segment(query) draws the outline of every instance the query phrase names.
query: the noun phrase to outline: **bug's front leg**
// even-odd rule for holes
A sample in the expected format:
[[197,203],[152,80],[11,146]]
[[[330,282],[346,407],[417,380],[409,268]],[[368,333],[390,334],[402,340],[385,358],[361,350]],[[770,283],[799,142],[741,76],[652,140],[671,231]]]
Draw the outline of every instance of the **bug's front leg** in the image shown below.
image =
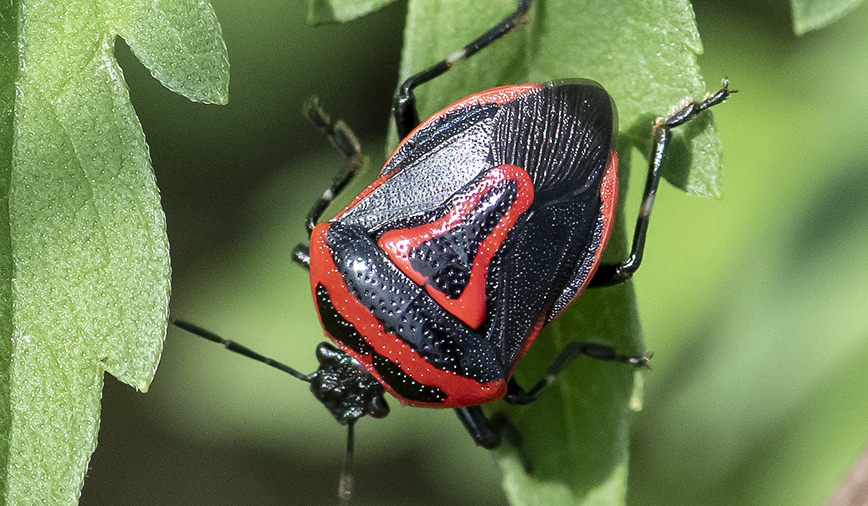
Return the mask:
[[[328,206],[334,199],[349,183],[363,167],[365,158],[361,151],[361,146],[356,136],[348,126],[341,120],[333,120],[321,107],[316,96],[307,102],[304,109],[305,115],[319,128],[326,133],[329,140],[345,157],[345,163],[332,182],[322,195],[312,206],[306,218],[305,227],[309,236]],[[308,244],[300,243],[293,249],[292,259],[309,270],[310,258]]]

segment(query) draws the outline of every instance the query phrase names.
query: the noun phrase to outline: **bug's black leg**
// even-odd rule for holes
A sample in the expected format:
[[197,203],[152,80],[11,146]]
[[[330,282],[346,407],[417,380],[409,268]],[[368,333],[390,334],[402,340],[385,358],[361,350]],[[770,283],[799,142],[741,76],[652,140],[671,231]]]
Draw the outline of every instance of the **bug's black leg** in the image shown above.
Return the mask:
[[399,138],[404,139],[419,123],[419,118],[416,110],[413,89],[445,73],[456,64],[472,56],[480,50],[498,40],[523,24],[529,7],[530,0],[518,0],[516,10],[484,34],[438,63],[408,78],[401,84],[396,92],[393,105],[393,116],[395,120]]
[[499,448],[504,440],[518,450],[520,459],[526,472],[531,473],[531,466],[529,460],[522,454],[522,438],[519,431],[504,413],[496,413],[489,419],[484,413],[480,406],[470,406],[455,409],[457,416],[474,441],[476,445],[491,450]]
[[671,129],[681,125],[693,119],[702,111],[725,101],[733,91],[728,90],[728,80],[724,79],[720,90],[701,101],[692,101],[673,114],[655,124],[652,131],[653,139],[653,151],[650,159],[647,179],[633,237],[630,256],[626,261],[616,264],[602,264],[589,283],[589,287],[611,286],[628,281],[641,264],[650,216],[661,175],[660,170],[670,137]]
[[638,368],[646,367],[651,355],[637,357],[618,354],[615,349],[610,346],[586,342],[574,341],[567,344],[557,356],[542,378],[531,388],[527,390],[518,385],[514,378],[509,382],[507,393],[504,397],[505,402],[515,405],[524,405],[534,401],[539,392],[554,382],[557,375],[577,358],[583,355],[596,360],[621,363]]
[[494,449],[500,446],[502,442],[502,435],[498,432],[494,431],[491,426],[487,417],[479,406],[472,406],[468,407],[454,408],[459,419],[474,441],[477,445],[487,449]]
[[[523,389],[513,378],[509,381],[504,401],[513,405],[525,405],[534,401],[539,392],[554,382],[556,376],[579,356],[584,355],[597,360],[623,363],[638,368],[646,367],[650,356],[633,357],[619,354],[610,346],[581,342],[571,342],[560,352],[546,372],[543,378],[528,390]],[[528,475],[532,472],[532,464],[523,452],[521,434],[504,413],[496,413],[489,419],[478,405],[454,409],[456,414],[476,444],[489,450],[497,448],[505,441],[517,449],[519,459]]]
[[313,230],[326,208],[357,174],[364,164],[364,159],[358,139],[349,127],[341,120],[334,120],[322,109],[317,98],[313,97],[305,104],[304,113],[311,121],[327,135],[329,140],[346,158],[346,163],[330,185],[312,207],[307,216],[305,225],[309,236]]
[[[305,226],[309,237],[327,207],[355,176],[362,168],[365,158],[361,151],[360,143],[350,128],[341,120],[333,120],[321,107],[317,98],[313,97],[305,104],[304,113],[315,125],[326,133],[330,141],[346,158],[344,166],[336,176],[331,184],[314,204],[306,217]],[[304,267],[309,269],[309,247],[305,244],[299,244],[293,249],[292,259]]]

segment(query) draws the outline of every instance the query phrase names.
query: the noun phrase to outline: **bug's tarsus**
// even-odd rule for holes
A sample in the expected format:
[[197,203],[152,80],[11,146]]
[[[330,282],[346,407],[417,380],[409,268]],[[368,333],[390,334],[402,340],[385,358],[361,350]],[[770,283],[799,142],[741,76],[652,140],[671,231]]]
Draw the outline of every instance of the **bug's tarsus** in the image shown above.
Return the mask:
[[671,128],[679,126],[693,119],[701,112],[711,107],[725,102],[731,94],[737,93],[737,90],[729,90],[729,79],[723,79],[720,88],[717,92],[710,94],[702,101],[692,101],[682,108],[669,116],[661,122],[663,128]]
[[653,149],[650,159],[647,179],[634,232],[630,255],[626,261],[616,264],[601,264],[589,284],[588,287],[600,287],[616,285],[628,281],[641,265],[650,217],[661,175],[661,168],[666,150],[670,140],[671,129],[690,121],[703,111],[724,102],[735,90],[728,90],[729,81],[724,78],[720,89],[700,101],[692,101],[667,117],[657,122],[652,129]]
[[533,474],[533,466],[532,462],[525,452],[523,446],[523,437],[520,430],[513,424],[506,413],[502,412],[496,412],[490,417],[489,422],[492,429],[497,433],[501,434],[502,440],[511,446],[516,450],[518,459],[522,466],[526,474]]
[[622,363],[637,368],[646,368],[651,355],[634,356],[618,354],[612,346],[586,342],[574,341],[567,344],[554,360],[542,379],[537,382],[533,387],[526,391],[526,395],[533,399],[546,387],[555,381],[556,376],[580,356],[584,355],[595,360]]
[[472,56],[482,49],[495,42],[525,23],[530,0],[517,0],[516,10],[485,33],[445,59],[430,67],[406,79],[397,89],[393,104],[393,114],[399,138],[404,139],[419,123],[419,117],[416,108],[416,101],[413,90],[420,85],[426,83],[448,71],[456,64]]
[[[529,390],[523,389],[512,377],[507,386],[507,393],[502,399],[510,405],[525,405],[535,401],[542,390],[554,382],[557,376],[578,357],[583,355],[596,360],[621,363],[637,368],[645,368],[652,355],[633,356],[618,354],[612,346],[575,341],[567,344],[557,356],[542,378]],[[517,450],[519,459],[526,473],[532,473],[532,463],[522,450],[522,435],[504,412],[494,413],[491,417],[487,417],[480,406],[454,408],[457,416],[476,444],[490,450],[500,447],[504,441]]]
[[348,126],[341,120],[332,120],[331,116],[325,112],[320,103],[318,97],[314,96],[309,99],[304,105],[303,111],[306,117],[319,128],[326,133],[331,143],[350,160],[357,158],[361,155],[361,149],[360,144],[356,136]]
[[314,204],[306,217],[306,229],[309,235],[328,206],[359,172],[364,164],[365,158],[361,151],[361,146],[356,136],[348,126],[341,120],[333,120],[322,108],[317,97],[313,97],[305,103],[304,114],[319,128],[326,134],[332,145],[342,153],[346,159],[344,166],[335,177],[331,184]]
[[291,254],[292,260],[299,264],[303,267],[308,270],[310,269],[310,259],[309,246],[303,243],[299,243],[293,250]]

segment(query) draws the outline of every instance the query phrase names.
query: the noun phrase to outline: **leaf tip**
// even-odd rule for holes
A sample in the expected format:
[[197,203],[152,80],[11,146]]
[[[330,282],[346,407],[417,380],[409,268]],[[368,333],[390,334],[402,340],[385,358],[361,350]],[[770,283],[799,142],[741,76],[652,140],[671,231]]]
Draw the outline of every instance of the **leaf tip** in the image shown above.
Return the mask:
[[801,36],[810,31],[818,30],[827,26],[842,18],[861,4],[864,0],[842,0],[831,2],[812,2],[805,0],[791,0],[791,8],[793,19],[793,28],[796,35]]

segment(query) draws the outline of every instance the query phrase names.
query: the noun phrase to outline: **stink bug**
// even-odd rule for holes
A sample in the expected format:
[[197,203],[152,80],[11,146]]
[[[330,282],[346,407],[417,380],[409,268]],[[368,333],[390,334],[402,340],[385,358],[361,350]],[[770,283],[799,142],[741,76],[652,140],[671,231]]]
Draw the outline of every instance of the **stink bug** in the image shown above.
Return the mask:
[[648,357],[621,355],[609,346],[573,341],[554,360],[544,379],[525,391],[512,377],[516,367],[543,327],[558,317],[588,287],[618,284],[629,279],[641,263],[649,218],[671,129],[729,98],[728,85],[701,101],[690,102],[654,125],[654,147],[629,259],[616,264],[600,264],[613,225],[618,193],[618,161],[614,146],[618,115],[611,97],[598,82],[578,79],[506,86],[471,95],[419,123],[413,90],[522,25],[529,1],[519,0],[516,11],[479,38],[444,60],[406,80],[397,91],[392,114],[402,140],[373,183],[331,220],[319,222],[326,208],[361,168],[363,160],[359,143],[347,126],[324,113],[316,102],[309,103],[306,113],[347,157],[347,165],[311,209],[305,222],[311,243],[297,246],[292,258],[310,270],[311,290],[322,326],[333,344],[320,343],[316,351],[321,368],[307,375],[184,321],[174,321],[175,325],[285,371],[306,382],[339,423],[348,426],[347,464],[341,482],[341,498],[349,501],[354,422],[365,415],[387,416],[386,392],[406,405],[453,408],[477,445],[492,449],[505,437],[518,447],[519,435],[506,417],[488,418],[480,406],[502,398],[511,404],[527,404],[578,355],[643,367]]

